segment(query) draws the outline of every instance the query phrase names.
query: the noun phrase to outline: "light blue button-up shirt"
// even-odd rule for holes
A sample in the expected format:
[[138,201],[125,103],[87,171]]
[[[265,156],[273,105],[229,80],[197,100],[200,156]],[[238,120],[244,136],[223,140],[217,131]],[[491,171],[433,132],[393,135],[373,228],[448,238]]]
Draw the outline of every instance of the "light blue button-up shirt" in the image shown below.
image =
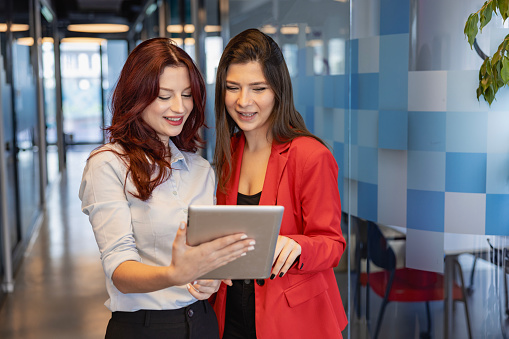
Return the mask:
[[[101,255],[102,264],[106,277],[106,285],[109,298],[105,304],[111,311],[134,311],[142,309],[160,310],[182,308],[196,301],[185,286],[176,286],[149,293],[134,293],[124,294],[115,287],[112,281],[112,274],[123,261],[133,260],[156,266],[170,266],[172,255],[172,244],[181,221],[187,221],[187,209],[190,204],[214,205],[215,176],[210,164],[198,154],[179,151],[170,139],[172,173],[170,178],[154,190],[150,199],[143,202],[127,192],[137,192],[131,179],[126,177],[126,164],[114,153],[109,151],[101,152],[89,159],[83,173],[79,196],[82,202],[82,211],[88,215]],[[115,144],[107,144],[102,148],[110,148],[122,153],[122,148]]]

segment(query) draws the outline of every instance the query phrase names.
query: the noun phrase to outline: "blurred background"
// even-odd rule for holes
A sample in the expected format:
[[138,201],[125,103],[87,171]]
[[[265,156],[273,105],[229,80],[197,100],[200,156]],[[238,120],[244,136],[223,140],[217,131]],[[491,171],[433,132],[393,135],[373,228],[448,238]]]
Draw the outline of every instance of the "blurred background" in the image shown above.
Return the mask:
[[[211,162],[214,151],[214,76],[222,50],[231,37],[248,28],[258,28],[275,39],[282,49],[291,75],[296,105],[310,130],[328,143],[339,166],[339,187],[343,214],[341,228],[349,244],[335,272],[350,325],[343,331],[344,338],[508,338],[509,210],[509,94],[503,87],[491,106],[475,97],[482,54],[471,49],[462,32],[467,18],[484,4],[478,0],[26,0],[0,0],[0,279],[0,338],[102,338],[110,315],[103,303],[107,298],[98,250],[87,218],[80,210],[78,188],[88,153],[106,140],[102,129],[110,123],[109,99],[127,55],[140,41],[159,36],[170,37],[192,56],[205,78],[208,90],[206,144],[201,154]],[[477,37],[477,47],[490,56],[509,32],[508,24],[495,16]]]

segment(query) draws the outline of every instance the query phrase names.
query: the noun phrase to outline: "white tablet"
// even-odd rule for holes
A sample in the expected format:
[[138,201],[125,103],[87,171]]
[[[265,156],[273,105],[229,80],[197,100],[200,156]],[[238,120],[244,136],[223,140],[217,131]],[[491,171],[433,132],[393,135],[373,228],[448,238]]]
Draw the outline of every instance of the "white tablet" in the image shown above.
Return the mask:
[[237,233],[243,233],[256,241],[255,249],[245,255],[200,277],[204,279],[264,279],[270,276],[275,249],[284,210],[284,206],[242,205],[190,205],[188,211],[188,218],[187,241],[189,245],[194,246],[224,236]]

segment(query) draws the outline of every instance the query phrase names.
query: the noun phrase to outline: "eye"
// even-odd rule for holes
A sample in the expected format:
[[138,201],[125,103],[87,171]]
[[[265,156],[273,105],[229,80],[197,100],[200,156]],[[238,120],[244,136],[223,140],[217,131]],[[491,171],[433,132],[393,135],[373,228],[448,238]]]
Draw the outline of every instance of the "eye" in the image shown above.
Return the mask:
[[226,86],[226,89],[229,91],[233,91],[238,90],[238,87],[234,86]]
[[159,96],[157,97],[161,100],[168,100],[172,97],[171,96],[167,97]]
[[256,92],[262,92],[266,90],[268,88],[266,87],[261,87],[257,88],[252,89]]
[[183,93],[182,96],[186,98],[192,98],[192,93]]

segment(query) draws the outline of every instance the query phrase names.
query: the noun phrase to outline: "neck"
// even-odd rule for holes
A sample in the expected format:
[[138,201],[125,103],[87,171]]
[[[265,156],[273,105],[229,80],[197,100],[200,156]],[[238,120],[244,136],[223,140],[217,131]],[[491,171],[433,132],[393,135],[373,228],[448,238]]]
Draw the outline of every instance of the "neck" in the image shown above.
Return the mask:
[[246,140],[245,146],[245,150],[247,150],[250,152],[255,152],[267,149],[272,147],[272,139],[273,141],[272,135],[263,134],[259,133],[249,133],[244,132],[244,133]]

